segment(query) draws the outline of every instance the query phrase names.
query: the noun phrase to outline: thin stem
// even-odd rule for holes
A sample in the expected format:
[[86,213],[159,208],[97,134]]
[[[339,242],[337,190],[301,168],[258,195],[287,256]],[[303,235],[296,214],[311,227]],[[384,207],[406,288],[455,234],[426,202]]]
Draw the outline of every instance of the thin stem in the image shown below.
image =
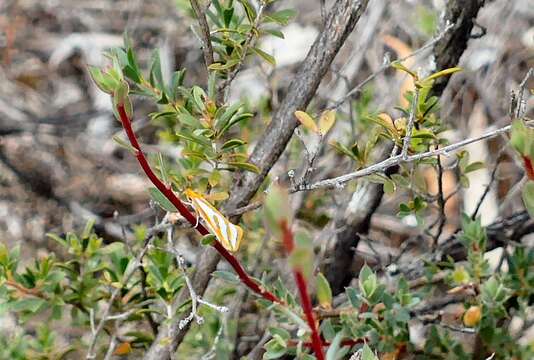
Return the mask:
[[414,96],[411,110],[407,125],[406,132],[401,153],[402,159],[406,161],[408,157],[408,152],[410,145],[412,137],[415,120],[419,99],[419,90],[417,86],[414,92]]
[[[166,186],[155,174],[151,168],[142,150],[135,134],[133,130],[131,121],[125,110],[124,104],[118,104],[117,109],[120,119],[131,145],[136,151],[136,157],[141,167],[154,186],[173,204],[181,215],[203,236],[208,235],[209,231],[198,221],[196,217],[175,194],[170,186]],[[212,246],[217,250],[219,254],[227,260],[239,277],[242,283],[253,291],[269,301],[282,304],[282,300],[278,299],[275,295],[259,286],[247,273],[237,258],[224,248],[220,242],[215,240]]]
[[446,220],[445,208],[446,202],[444,197],[443,178],[443,169],[441,161],[441,156],[438,155],[437,158],[438,176],[437,181],[438,179],[438,199],[437,199],[440,211],[439,218],[439,223],[438,228],[436,233],[433,237],[433,242],[432,246],[434,250],[437,247],[439,238],[441,236]]
[[330,109],[336,109],[357,93],[360,92],[363,87],[372,80],[378,75],[386,70],[391,66],[393,62],[402,62],[421,53],[427,49],[433,46],[437,43],[447,34],[449,30],[453,28],[454,24],[450,24],[441,32],[434,38],[425,44],[420,48],[411,53],[406,56],[399,59],[393,61],[389,60],[384,63],[378,70],[370,75],[364,80],[356,86],[349,91],[344,97],[330,107]]
[[522,156],[525,168],[526,176],[527,174],[528,179],[534,181],[534,166],[532,160],[527,156]]
[[191,6],[198,20],[198,23],[201,31],[202,43],[203,41],[202,47],[204,59],[207,68],[212,65],[214,61],[213,48],[210,36],[210,31],[205,12],[200,6],[197,0],[190,0]]
[[[311,346],[318,360],[324,360],[325,358],[322,347],[322,340],[318,331],[314,315],[310,296],[309,295],[307,287],[307,283],[301,268],[294,266],[293,270],[301,301],[302,306],[308,325],[311,330]],[[294,243],[293,235],[286,221],[280,223],[283,235],[283,242],[289,256],[293,251],[295,246]]]
[[[409,156],[405,159],[400,155],[390,157],[380,162],[354,172],[339,176],[334,178],[322,180],[312,184],[294,187],[290,192],[307,191],[323,188],[336,188],[349,181],[376,173],[384,171],[390,167],[398,165],[403,162],[412,162],[435,156],[442,155],[448,156],[452,152],[473,143],[486,139],[493,138],[507,132],[511,129],[510,125],[494,130],[489,131],[477,137],[469,138],[447,146],[438,149],[416,154]],[[534,167],[532,175],[534,179]]]

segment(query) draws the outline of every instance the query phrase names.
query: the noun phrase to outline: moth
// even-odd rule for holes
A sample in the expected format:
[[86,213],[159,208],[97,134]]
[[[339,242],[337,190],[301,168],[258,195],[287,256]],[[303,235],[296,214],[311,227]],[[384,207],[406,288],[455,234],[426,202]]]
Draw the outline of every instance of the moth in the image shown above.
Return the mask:
[[186,189],[184,192],[197,214],[204,220],[209,230],[226,249],[232,252],[236,252],[239,248],[243,237],[243,232],[242,228],[232,223],[223,215],[201,195],[190,189]]

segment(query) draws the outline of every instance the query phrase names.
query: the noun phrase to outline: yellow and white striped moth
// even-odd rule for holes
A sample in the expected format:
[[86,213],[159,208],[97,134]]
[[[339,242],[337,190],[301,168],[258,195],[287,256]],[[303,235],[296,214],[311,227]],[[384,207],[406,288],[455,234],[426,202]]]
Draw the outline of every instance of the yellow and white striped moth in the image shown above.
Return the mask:
[[205,222],[211,233],[216,236],[217,240],[229,251],[234,252],[239,249],[243,236],[243,230],[237,225],[233,224],[201,195],[190,189],[186,189],[184,192],[193,207],[197,213]]

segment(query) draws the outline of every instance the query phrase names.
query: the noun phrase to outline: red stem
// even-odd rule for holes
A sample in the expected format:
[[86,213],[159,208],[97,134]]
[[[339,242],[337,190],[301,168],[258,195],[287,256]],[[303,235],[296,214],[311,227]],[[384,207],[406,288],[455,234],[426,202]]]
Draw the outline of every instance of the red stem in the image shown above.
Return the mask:
[[525,169],[528,179],[534,181],[534,166],[532,160],[527,156],[523,155],[523,160],[525,167]]
[[[346,340],[342,340],[340,345],[343,347],[346,346],[353,346],[359,344],[364,343],[367,341],[364,339],[344,339]],[[303,345],[308,348],[312,348],[314,343],[310,342],[304,342]],[[299,343],[293,340],[291,340],[287,343],[291,346],[297,346],[298,344]],[[327,341],[323,341],[322,344],[324,346],[329,346],[332,344],[331,343]]]
[[[191,225],[195,226],[196,230],[202,235],[206,235],[210,233],[197,219],[189,210],[185,205],[176,195],[173,191],[170,186],[166,186],[156,175],[151,168],[144,154],[133,130],[131,121],[126,112],[123,104],[119,104],[117,107],[121,122],[132,147],[136,150],[136,157],[144,172],[153,184],[176,208],[179,212]],[[283,302],[270,292],[260,287],[247,273],[237,258],[224,248],[220,242],[215,240],[212,245],[219,253],[223,257],[228,261],[239,277],[242,283],[253,291],[269,301],[282,304]]]
[[[311,336],[311,346],[318,360],[324,360],[325,358],[322,347],[323,343],[317,328],[310,296],[308,292],[306,280],[300,268],[294,266],[293,270],[301,301],[301,304],[307,321],[312,333]],[[280,223],[283,234],[283,242],[289,256],[294,249],[294,242],[293,235],[286,221],[285,220]]]

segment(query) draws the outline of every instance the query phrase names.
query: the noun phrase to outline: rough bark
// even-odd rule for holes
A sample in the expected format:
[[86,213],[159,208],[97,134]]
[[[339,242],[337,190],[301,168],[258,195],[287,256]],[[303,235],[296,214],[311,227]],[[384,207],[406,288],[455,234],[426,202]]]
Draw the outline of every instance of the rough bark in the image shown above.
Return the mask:
[[[435,70],[441,70],[457,66],[462,55],[467,47],[475,21],[479,11],[485,4],[485,0],[450,0],[447,4],[443,20],[445,26],[448,23],[453,24],[452,29],[445,34],[441,40],[436,43],[433,50],[434,60],[436,65]],[[434,96],[440,96],[451,78],[447,76],[437,79],[432,90]]]

